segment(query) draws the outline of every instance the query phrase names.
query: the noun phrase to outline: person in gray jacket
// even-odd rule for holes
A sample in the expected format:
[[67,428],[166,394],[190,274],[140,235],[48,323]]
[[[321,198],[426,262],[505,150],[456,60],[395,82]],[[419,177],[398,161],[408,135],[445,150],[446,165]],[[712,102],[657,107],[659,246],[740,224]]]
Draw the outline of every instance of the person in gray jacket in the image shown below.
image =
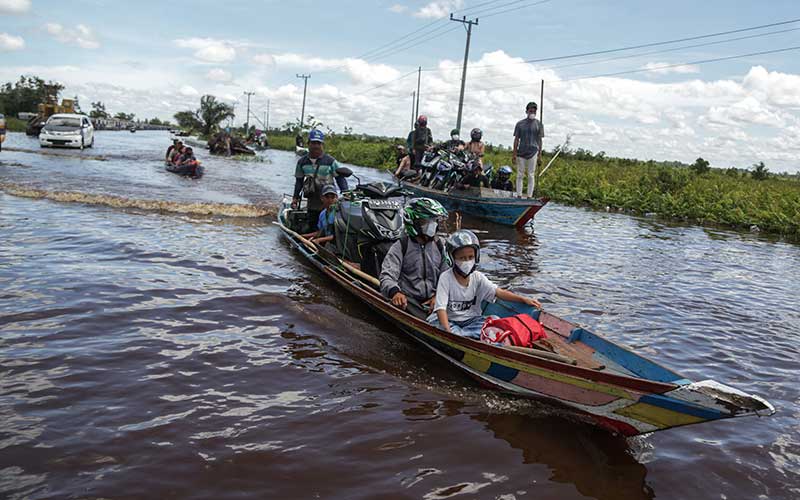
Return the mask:
[[392,304],[403,309],[407,309],[409,298],[424,307],[431,305],[435,295],[439,275],[450,266],[443,242],[436,235],[439,219],[447,217],[447,212],[439,202],[428,198],[416,198],[411,200],[405,210],[405,226],[407,235],[393,244],[383,260],[380,275],[380,288],[383,295],[391,300]]

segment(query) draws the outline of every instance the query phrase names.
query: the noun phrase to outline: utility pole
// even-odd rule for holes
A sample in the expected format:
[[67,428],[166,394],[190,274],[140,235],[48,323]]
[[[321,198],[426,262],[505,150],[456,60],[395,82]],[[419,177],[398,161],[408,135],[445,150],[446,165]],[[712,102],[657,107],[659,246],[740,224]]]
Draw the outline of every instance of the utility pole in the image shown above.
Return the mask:
[[304,79],[304,87],[301,117],[300,127],[302,131],[304,123],[304,115],[306,96],[307,84],[307,80],[311,77],[310,73],[309,75],[302,74],[296,74],[297,78],[301,78]]
[[269,129],[269,121],[270,105],[270,101],[268,98],[267,103],[267,107],[265,121],[265,131],[268,131]]
[[414,130],[415,116],[415,98],[417,94],[416,92],[412,92],[411,96],[412,96],[411,117],[411,130]]
[[[414,113],[417,116],[419,116],[419,106],[420,94],[421,72],[421,66],[419,66],[418,73],[418,82],[416,94],[416,109]],[[412,128],[413,130],[413,125]]]
[[457,19],[453,17],[452,12],[450,15],[450,20],[462,23],[467,26],[467,35],[465,53],[462,74],[460,95],[456,128],[460,131],[461,127],[462,113],[465,88],[465,83],[468,60],[472,26],[474,25],[478,25],[478,18],[471,20],[467,20],[465,16],[462,16],[462,19]]
[[246,91],[242,93],[247,96],[247,113],[245,123],[245,128],[244,137],[248,137],[249,133],[249,129],[250,107],[250,100],[251,96],[255,94],[255,92],[250,92]]

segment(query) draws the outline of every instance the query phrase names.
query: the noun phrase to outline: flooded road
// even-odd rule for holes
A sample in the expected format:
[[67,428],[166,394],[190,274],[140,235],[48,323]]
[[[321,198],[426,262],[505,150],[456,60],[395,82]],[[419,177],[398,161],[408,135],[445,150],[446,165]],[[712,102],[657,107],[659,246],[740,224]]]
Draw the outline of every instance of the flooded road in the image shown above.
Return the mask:
[[[500,285],[538,297],[548,310],[630,346],[695,380],[712,378],[767,398],[779,411],[774,417],[738,419],[676,429],[627,440],[575,421],[552,407],[487,391],[401,335],[397,329],[327,282],[292,249],[271,222],[282,193],[292,190],[295,155],[271,150],[251,161],[213,158],[197,148],[207,174],[197,181],[164,172],[161,157],[169,142],[166,132],[99,132],[93,151],[59,151],[64,157],[6,150],[13,147],[38,151],[35,140],[11,133],[0,159],[0,497],[17,498],[477,498],[560,498],[642,499],[659,498],[787,499],[800,497],[800,306],[800,247],[751,235],[548,204],[537,216],[534,235],[467,219],[464,226],[478,230],[484,246],[483,270]],[[378,171],[353,167],[362,180],[387,179]]]

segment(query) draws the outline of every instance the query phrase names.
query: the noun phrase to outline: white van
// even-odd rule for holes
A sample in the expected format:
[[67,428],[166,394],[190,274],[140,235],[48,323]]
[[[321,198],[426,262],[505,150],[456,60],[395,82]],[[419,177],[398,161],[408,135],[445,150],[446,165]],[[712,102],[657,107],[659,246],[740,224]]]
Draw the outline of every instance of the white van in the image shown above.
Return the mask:
[[47,121],[41,131],[39,137],[40,147],[71,147],[83,149],[85,147],[92,147],[94,142],[94,129],[91,121],[86,115],[80,114],[53,114]]

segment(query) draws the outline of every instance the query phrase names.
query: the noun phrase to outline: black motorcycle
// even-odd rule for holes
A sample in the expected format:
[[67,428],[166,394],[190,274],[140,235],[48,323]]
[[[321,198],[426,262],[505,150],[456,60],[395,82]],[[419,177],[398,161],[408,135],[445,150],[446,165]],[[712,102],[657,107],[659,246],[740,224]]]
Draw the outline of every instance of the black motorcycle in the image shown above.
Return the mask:
[[[398,184],[383,181],[361,184],[360,179],[355,175],[358,182],[355,188],[344,193],[336,209],[334,228],[335,253],[345,259],[360,264],[363,271],[378,278],[384,257],[393,243],[403,236],[405,230],[403,217],[404,198],[411,194]],[[339,175],[346,177],[354,176],[351,170],[345,167],[341,167],[336,170]]]

